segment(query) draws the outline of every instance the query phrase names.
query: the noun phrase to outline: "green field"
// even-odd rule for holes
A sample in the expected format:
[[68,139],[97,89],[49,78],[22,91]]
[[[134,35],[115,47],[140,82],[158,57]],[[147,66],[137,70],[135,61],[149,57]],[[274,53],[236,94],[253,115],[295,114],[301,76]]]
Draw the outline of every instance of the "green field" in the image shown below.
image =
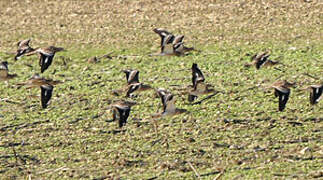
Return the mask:
[[[236,1],[216,0],[189,1],[169,0],[156,2],[148,0],[137,1],[127,0],[97,1],[84,0],[80,1],[13,1],[5,0],[0,2],[0,60],[9,62],[9,72],[19,75],[7,83],[0,81],[0,179],[301,179],[322,178],[323,150],[323,101],[312,107],[309,102],[309,92],[302,90],[310,85],[322,82],[323,66],[323,4],[320,0],[307,1],[303,0],[289,1],[285,0],[269,1]],[[31,37],[31,47],[45,47],[51,45],[64,47],[67,51],[57,53],[51,67],[41,76],[65,82],[56,86],[50,104],[46,110],[40,108],[40,89],[17,88],[16,84],[28,79],[35,73],[40,73],[37,56],[26,56],[17,61],[13,60],[17,41]],[[166,88],[175,95],[177,107],[187,109],[189,113],[157,120],[157,132],[151,115],[162,110],[161,102],[154,91],[148,91],[133,99],[113,96],[112,91],[126,85],[125,75],[120,71],[128,68],[140,70],[140,81],[155,88]],[[215,89],[222,92],[198,105],[191,105],[179,90],[191,84],[191,63],[197,63],[204,74],[207,83],[213,84]],[[146,55],[160,51],[160,38],[152,30],[159,27],[185,36],[184,43],[199,50],[182,57],[151,57]],[[112,116],[109,104],[121,99],[137,101],[137,105],[133,106],[127,125],[119,129],[116,122],[111,122]],[[274,97],[273,90],[264,88],[279,79],[296,82],[297,86],[291,89],[291,95],[284,112],[278,112],[278,99]],[[257,71],[254,67],[246,68],[245,64],[250,62],[250,55],[269,50],[271,59],[284,63],[276,66],[280,71],[274,68],[263,68]],[[88,63],[88,59],[95,56],[99,57],[111,52],[111,58],[100,58],[99,63]]]

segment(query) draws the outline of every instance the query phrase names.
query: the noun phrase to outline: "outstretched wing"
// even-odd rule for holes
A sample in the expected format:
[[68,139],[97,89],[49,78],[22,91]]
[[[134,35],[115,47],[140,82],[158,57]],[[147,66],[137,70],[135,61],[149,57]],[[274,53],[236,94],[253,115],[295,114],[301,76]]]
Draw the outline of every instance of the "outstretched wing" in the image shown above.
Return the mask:
[[40,59],[39,64],[41,67],[41,72],[42,74],[45,70],[49,69],[48,68],[52,63],[54,56],[54,54],[46,54],[40,53]]
[[166,37],[169,36],[171,37],[171,43],[172,43],[175,37],[174,36],[174,35],[167,31],[163,29],[159,28],[155,28],[153,31],[158,34],[161,38],[161,47],[162,47],[166,40]]
[[259,58],[259,59],[256,64],[256,68],[258,69],[267,61],[269,56],[271,55],[267,54],[262,54]]
[[53,88],[53,86],[48,84],[49,85],[44,85],[40,86],[41,88],[41,104],[43,109],[47,108],[49,100],[51,99],[54,86]]
[[157,90],[157,93],[159,97],[160,97],[162,102],[163,110],[164,112],[166,109],[166,98],[167,94],[171,94],[169,92],[162,88],[161,88]]
[[130,93],[131,94],[137,90],[139,89],[141,84],[139,83],[135,83],[137,84],[133,84],[129,85],[126,95],[126,97],[130,97]]
[[130,84],[139,83],[139,71],[135,70],[123,70],[123,71],[126,75],[127,83]]
[[275,94],[277,93],[279,96],[279,111],[283,111],[284,110],[289,98],[290,92],[289,88],[286,92],[283,92],[277,89],[274,90],[278,92],[274,92],[276,93]]
[[119,115],[120,118],[119,119],[119,128],[120,128],[125,124],[126,124],[128,118],[130,114],[130,107],[126,106],[127,107],[124,107],[120,108],[122,107],[117,107],[120,117]]
[[192,68],[192,79],[193,87],[196,91],[196,89],[198,82],[204,82],[205,80],[204,76],[200,69],[198,67],[196,63],[193,63]]
[[319,87],[314,87],[312,86],[311,88],[312,90],[310,94],[310,101],[312,105],[313,103],[313,105],[317,103],[318,101],[318,100],[322,94],[323,90],[323,86]]

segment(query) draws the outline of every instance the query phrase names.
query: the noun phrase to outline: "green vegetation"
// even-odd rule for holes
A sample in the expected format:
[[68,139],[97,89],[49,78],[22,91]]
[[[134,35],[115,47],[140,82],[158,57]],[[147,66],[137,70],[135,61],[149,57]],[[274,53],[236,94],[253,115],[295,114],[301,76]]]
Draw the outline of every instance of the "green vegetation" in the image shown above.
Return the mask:
[[[316,76],[322,80],[323,69],[322,18],[322,3],[284,0],[248,2],[242,1],[166,1],[154,2],[146,0],[140,2],[128,0],[122,1],[32,1],[26,2],[5,0],[0,2],[2,9],[0,13],[0,58],[9,62],[10,73],[17,73],[18,77],[6,83],[0,81],[0,179],[104,179],[185,179],[198,178],[196,172],[203,179],[256,179],[293,178],[304,179],[322,177],[323,144],[322,139],[323,101],[312,107],[309,103],[309,92],[301,90],[320,81],[306,75]],[[125,85],[125,75],[120,71],[128,68],[140,70],[139,80],[156,88],[163,87],[175,94],[177,107],[188,109],[190,113],[157,120],[157,134],[151,114],[161,111],[161,103],[153,91],[142,93],[134,100],[139,104],[132,108],[128,123],[118,132],[117,122],[111,122],[112,114],[108,107],[111,102],[126,98],[112,96],[111,91]],[[52,66],[41,76],[65,82],[55,86],[51,102],[47,109],[42,110],[40,104],[40,89],[17,88],[14,84],[24,81],[40,71],[37,56],[24,57],[17,61],[13,60],[16,44],[19,40],[30,37],[33,48],[51,45],[63,47],[68,51],[56,53]],[[156,27],[162,27],[176,34],[185,34],[185,44],[202,50],[183,57],[150,57],[146,55],[159,51],[159,37],[151,30]],[[186,96],[182,96],[179,89],[191,84],[191,66],[195,61],[204,74],[206,81],[222,92],[198,105],[189,104]],[[278,79],[297,82],[297,87],[292,89],[290,100],[283,112],[278,112],[278,99],[274,98],[273,90],[264,88]],[[272,59],[284,63],[276,68],[264,68],[259,70],[243,67],[251,61],[248,55],[266,50],[270,51]],[[113,59],[101,58],[98,63],[87,63],[88,58],[102,55],[112,52]]]

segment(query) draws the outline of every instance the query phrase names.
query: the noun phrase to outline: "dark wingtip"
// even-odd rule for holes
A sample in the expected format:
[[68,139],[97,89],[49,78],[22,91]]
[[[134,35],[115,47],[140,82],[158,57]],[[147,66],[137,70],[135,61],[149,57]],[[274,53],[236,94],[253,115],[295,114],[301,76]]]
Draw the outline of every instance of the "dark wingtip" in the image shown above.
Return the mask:
[[188,101],[191,102],[192,102],[197,99],[197,96],[189,94],[188,97]]

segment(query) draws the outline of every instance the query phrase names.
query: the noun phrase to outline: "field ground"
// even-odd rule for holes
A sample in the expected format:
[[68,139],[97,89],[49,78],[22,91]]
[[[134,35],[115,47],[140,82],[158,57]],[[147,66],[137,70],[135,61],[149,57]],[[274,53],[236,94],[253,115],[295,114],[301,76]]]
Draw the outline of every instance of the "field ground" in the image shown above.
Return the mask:
[[[0,82],[0,179],[185,179],[299,179],[322,178],[323,146],[323,101],[312,107],[308,100],[309,93],[301,90],[309,85],[322,81],[323,67],[322,11],[323,5],[321,1],[282,0],[272,1],[194,1],[182,0],[153,2],[149,0],[137,1],[126,0],[100,1],[13,1],[5,0],[0,2],[0,58],[9,62],[10,72],[20,75],[8,83]],[[135,100],[138,104],[132,108],[127,125],[120,130],[115,122],[111,122],[111,111],[107,109],[111,102],[124,98],[112,96],[111,91],[125,85],[125,77],[121,70],[126,68],[139,69],[141,81],[156,88],[162,87],[171,90],[176,96],[178,107],[187,109],[191,113],[157,120],[157,134],[151,115],[161,110],[161,102],[152,91],[140,94]],[[32,38],[31,45],[35,47],[54,45],[66,48],[66,52],[57,53],[52,66],[42,76],[65,82],[55,87],[51,103],[47,109],[41,110],[39,99],[33,96],[41,94],[39,89],[16,88],[15,84],[24,81],[40,70],[36,56],[24,57],[15,63],[13,59],[17,41],[26,38]],[[146,54],[157,52],[160,39],[151,29],[161,26],[176,34],[185,34],[185,44],[200,50],[183,57],[150,57]],[[222,92],[198,105],[188,104],[186,96],[182,96],[178,89],[191,83],[191,66],[193,62],[198,63],[206,78],[206,82],[214,85],[216,89]],[[297,83],[297,87],[292,89],[291,96],[284,112],[277,112],[277,102],[272,91],[264,88],[277,79],[284,79]],[[243,67],[251,61],[248,54],[269,50],[272,58],[284,64],[276,66],[283,71],[272,68],[256,69]],[[96,64],[87,63],[88,58],[102,55],[112,52],[113,59],[103,58]],[[317,81],[306,74],[318,77]]]

